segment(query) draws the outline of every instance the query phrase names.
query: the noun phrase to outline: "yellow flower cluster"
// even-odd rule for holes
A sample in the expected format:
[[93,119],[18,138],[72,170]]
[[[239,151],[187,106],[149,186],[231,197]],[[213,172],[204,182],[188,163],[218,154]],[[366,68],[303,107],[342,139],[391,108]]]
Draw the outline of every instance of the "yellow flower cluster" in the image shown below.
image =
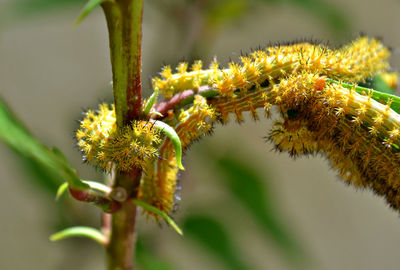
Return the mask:
[[98,111],[94,112],[90,110],[86,113],[76,133],[79,148],[83,153],[84,158],[89,162],[109,172],[113,169],[120,171],[128,171],[133,167],[144,168],[146,164],[157,158],[158,154],[158,147],[161,142],[161,137],[160,132],[156,130],[150,122],[146,121],[133,121],[130,126],[125,127],[120,130],[117,129],[114,106],[110,109],[109,105],[105,104],[101,104]]

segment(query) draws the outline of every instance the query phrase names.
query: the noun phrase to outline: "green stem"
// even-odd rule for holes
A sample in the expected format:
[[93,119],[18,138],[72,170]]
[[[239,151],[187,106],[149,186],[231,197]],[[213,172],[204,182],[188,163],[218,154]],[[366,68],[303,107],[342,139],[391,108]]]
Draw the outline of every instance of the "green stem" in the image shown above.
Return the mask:
[[119,0],[114,2],[104,2],[102,5],[106,18],[108,27],[109,35],[110,52],[113,76],[113,88],[114,100],[116,111],[117,125],[121,127],[140,117],[142,103],[141,88],[141,50],[143,0]]
[[[120,129],[130,124],[132,120],[140,119],[142,112],[141,79],[141,50],[142,28],[143,0],[116,0],[112,2],[103,2],[102,7],[106,17],[108,27],[109,35],[110,52],[113,76],[113,90],[117,124]],[[116,199],[121,203],[121,209],[113,214],[111,218],[111,232],[107,249],[107,270],[131,270],[133,266],[133,259],[135,239],[135,228],[137,207],[131,201],[136,198],[142,172],[140,169],[133,169],[128,173],[124,174],[117,171],[114,174],[114,181],[112,187],[112,193],[115,192]]]

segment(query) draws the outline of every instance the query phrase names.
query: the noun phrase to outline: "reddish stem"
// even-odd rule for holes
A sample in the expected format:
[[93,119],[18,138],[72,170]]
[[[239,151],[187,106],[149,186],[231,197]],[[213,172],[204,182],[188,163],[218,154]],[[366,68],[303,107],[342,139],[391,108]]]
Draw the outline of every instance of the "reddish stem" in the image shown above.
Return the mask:
[[106,198],[103,193],[95,191],[90,189],[86,190],[78,190],[70,188],[69,187],[69,191],[73,198],[77,199],[75,200],[91,203],[99,207],[105,212],[109,213],[113,213],[117,211],[121,208],[121,204],[120,203],[110,199]]

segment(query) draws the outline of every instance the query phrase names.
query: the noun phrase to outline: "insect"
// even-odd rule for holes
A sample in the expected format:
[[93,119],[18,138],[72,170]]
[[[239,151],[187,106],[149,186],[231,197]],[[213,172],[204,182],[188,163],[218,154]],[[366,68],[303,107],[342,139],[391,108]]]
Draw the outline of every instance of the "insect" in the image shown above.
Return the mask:
[[[393,109],[400,110],[400,99],[357,86],[356,82],[361,82],[378,73],[387,74],[389,50],[376,40],[363,37],[335,51],[324,46],[305,43],[271,47],[251,53],[248,57],[241,57],[240,63],[231,62],[226,69],[221,69],[217,62],[213,61],[209,69],[202,69],[202,61],[196,61],[188,72],[188,63],[180,63],[175,74],[169,66],[162,68],[161,77],[153,78],[153,87],[160,90],[164,97],[163,106],[169,108],[167,113],[155,111],[157,118],[174,128],[184,148],[210,132],[215,123],[229,121],[229,116],[234,115],[237,122],[244,121],[243,112],[250,112],[253,119],[258,119],[257,109],[262,107],[267,116],[271,116],[271,107],[277,107],[281,117],[276,121],[272,130],[267,137],[279,151],[287,151],[293,156],[316,154],[325,155],[344,180],[358,187],[370,188],[378,194],[383,195],[391,206],[400,210],[400,175],[400,116]],[[98,132],[83,125],[77,135],[89,160],[91,153],[84,148],[98,149],[115,139],[113,149],[127,153],[115,154],[114,160],[105,158],[99,164],[115,164],[121,167],[122,162],[131,158],[138,160],[128,166],[140,166],[144,171],[139,192],[140,199],[167,213],[174,209],[174,199],[179,169],[171,140],[147,128],[143,123],[151,119],[135,122],[125,135],[111,132],[101,138],[104,142],[96,145]],[[129,147],[123,143],[130,133],[136,134],[134,153],[129,154]],[[88,122],[103,121],[112,126],[112,120],[88,113]],[[101,159],[98,153],[91,159]],[[91,133],[83,138],[81,132]],[[117,159],[119,154],[124,158]]]

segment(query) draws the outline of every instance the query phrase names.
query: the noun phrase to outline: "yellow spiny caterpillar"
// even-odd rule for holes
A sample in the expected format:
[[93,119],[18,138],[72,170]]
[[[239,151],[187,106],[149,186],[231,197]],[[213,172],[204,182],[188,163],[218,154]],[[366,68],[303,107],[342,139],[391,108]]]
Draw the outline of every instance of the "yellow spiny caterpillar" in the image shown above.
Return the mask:
[[[332,50],[320,45],[312,45],[306,43],[268,48],[266,51],[256,51],[249,57],[241,57],[242,64],[230,63],[228,69],[220,69],[215,61],[209,70],[201,70],[201,62],[197,62],[191,72],[187,72],[187,64],[181,63],[178,67],[178,73],[174,75],[168,67],[162,75],[163,79],[156,78],[153,82],[168,98],[175,94],[188,89],[200,92],[200,87],[207,86],[212,90],[217,91],[216,95],[207,97],[208,104],[214,108],[218,116],[218,120],[224,123],[228,121],[229,114],[234,114],[238,122],[243,121],[242,112],[249,111],[254,119],[258,118],[256,108],[263,108],[269,117],[271,106],[276,105],[284,118],[276,122],[273,130],[268,138],[274,142],[278,150],[287,151],[293,156],[304,154],[323,153],[331,162],[332,166],[338,169],[341,177],[357,186],[372,187],[378,194],[384,194],[383,190],[396,190],[392,184],[399,176],[397,167],[399,155],[400,118],[388,105],[382,104],[372,99],[371,95],[363,96],[352,90],[348,90],[339,83],[328,82],[327,78],[354,83],[359,81],[363,81],[377,73],[387,74],[389,52],[378,40],[361,38],[351,44],[338,50]],[[400,198],[387,195],[390,204],[395,207]],[[371,185],[371,179],[379,179],[379,185]],[[390,166],[385,167],[383,162],[390,162]]]
[[[155,164],[152,165],[152,171],[144,175],[142,179],[139,191],[139,198],[144,201],[154,206],[167,213],[172,211],[174,204],[174,197],[177,183],[178,171],[173,145],[170,139],[168,137],[160,148],[160,157]],[[212,123],[216,121],[216,115],[215,110],[208,105],[207,101],[204,97],[197,95],[194,100],[193,106],[186,111],[182,110],[179,114],[174,125],[176,132],[181,140],[182,148],[188,147],[192,142],[196,140],[201,136],[210,132],[212,128]]]
[[278,150],[287,151],[294,155],[313,153],[320,153],[325,154],[342,178],[355,186],[371,188],[380,195],[384,195],[391,206],[400,210],[400,194],[396,195],[400,190],[400,136],[400,116],[390,108],[390,104],[384,105],[372,99],[368,94],[364,96],[345,88],[339,83],[326,83],[324,88],[316,87],[318,81],[324,79],[312,74],[301,74],[284,80],[272,90],[271,102],[279,96],[280,98],[278,105],[284,117],[283,121],[277,122],[274,130],[270,133],[269,138],[276,146]]
[[249,92],[244,95],[236,95],[232,97],[225,97],[213,98],[209,100],[210,105],[214,107],[218,113],[219,119],[222,123],[226,123],[228,120],[229,114],[235,114],[236,120],[239,123],[243,121],[243,112],[249,111],[254,119],[258,119],[257,108],[263,107],[267,116],[271,114],[270,109],[271,105],[266,97],[268,91],[272,87],[267,87],[265,88],[261,88],[257,90]]
[[[277,120],[268,137],[279,151],[287,151],[293,156],[305,154],[321,154],[327,157],[344,180],[357,186],[369,188],[386,197],[390,205],[400,210],[400,155],[400,115],[391,109],[390,99],[386,105],[368,89],[360,94],[356,84],[378,74],[393,87],[397,82],[395,75],[387,72],[389,51],[376,39],[361,38],[339,50],[331,50],[324,46],[305,43],[268,48],[264,51],[253,52],[249,57],[241,57],[241,63],[230,63],[228,69],[221,69],[215,60],[209,70],[203,70],[201,60],[194,63],[189,73],[187,63],[179,64],[175,75],[168,66],[163,69],[161,77],[153,79],[153,86],[161,91],[167,99],[153,107],[154,101],[146,103],[146,117],[150,120],[138,120],[120,131],[116,130],[114,111],[102,104],[98,113],[88,112],[77,133],[78,143],[88,160],[107,170],[115,169],[124,171],[134,166],[144,169],[137,198],[169,214],[173,208],[179,170],[172,141],[152,128],[151,120],[160,119],[174,129],[180,140],[182,148],[186,148],[201,136],[209,133],[215,122],[228,122],[230,113],[235,115],[237,123],[243,121],[242,112],[250,112],[254,119],[258,118],[257,109],[262,107],[268,117],[271,113],[271,106],[277,106],[282,118]],[[350,88],[344,82],[353,84]]]
[[334,83],[327,81],[326,77],[308,72],[303,72],[282,78],[279,84],[259,89],[247,94],[239,94],[233,97],[218,97],[210,99],[210,103],[222,117],[224,123],[229,113],[235,114],[237,120],[241,120],[241,112],[254,110],[258,108],[268,108],[273,105],[277,106],[284,119],[276,121],[273,129],[267,138],[274,143],[277,150],[282,151],[287,151],[293,156],[305,154],[322,154],[328,158],[332,166],[338,170],[340,176],[346,181],[358,187],[372,188],[377,194],[385,196],[389,204],[400,211],[400,115],[390,108],[390,102],[386,104],[379,103],[371,98],[371,93],[358,94],[355,89],[347,89],[340,83]]
[[191,72],[187,72],[187,63],[180,63],[177,68],[178,72],[174,75],[169,66],[165,67],[160,78],[153,78],[153,87],[160,89],[161,93],[168,99],[174,95],[187,89],[197,90],[200,86],[207,85],[217,89],[222,96],[232,96],[235,90],[246,91],[254,85],[260,85],[267,80],[272,81],[277,78],[283,77],[288,74],[301,72],[307,70],[320,75],[325,75],[331,78],[348,82],[359,82],[376,73],[385,70],[388,66],[386,61],[389,56],[389,51],[378,40],[362,37],[347,46],[337,50],[332,50],[322,45],[316,45],[305,43],[283,46],[274,46],[266,49],[253,52],[249,57],[241,57],[241,64],[231,62],[228,69],[220,69],[217,62],[213,62],[209,70],[201,70],[201,62],[196,62],[193,66]]
[[107,104],[101,104],[98,111],[95,113],[90,110],[86,112],[84,117],[76,134],[79,149],[83,152],[84,158],[89,162],[109,172],[113,169],[121,171],[128,171],[133,167],[144,168],[147,163],[157,158],[158,154],[158,147],[161,141],[161,136],[159,131],[153,128],[152,124],[147,121],[134,121],[129,125],[120,130],[117,129],[114,106],[110,109]]

